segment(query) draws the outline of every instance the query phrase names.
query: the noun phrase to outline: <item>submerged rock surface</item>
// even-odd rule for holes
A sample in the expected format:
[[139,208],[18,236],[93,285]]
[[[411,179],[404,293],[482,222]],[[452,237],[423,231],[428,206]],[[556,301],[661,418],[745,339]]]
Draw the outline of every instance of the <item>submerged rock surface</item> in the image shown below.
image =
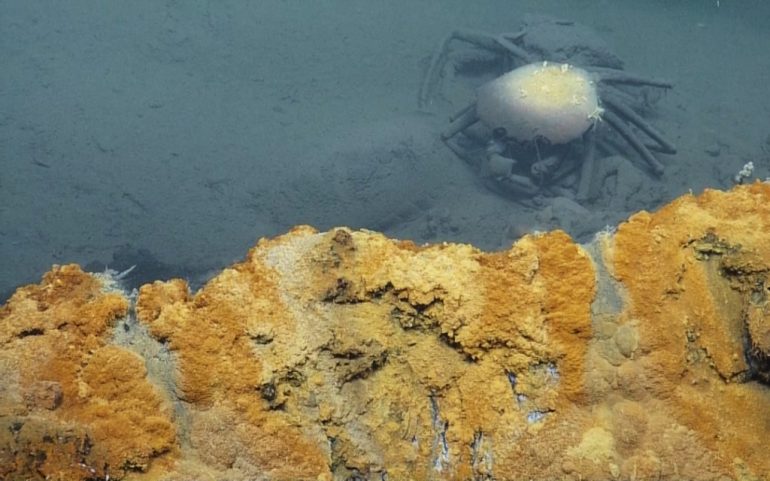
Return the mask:
[[144,285],[135,296],[120,291],[110,275],[84,273],[77,265],[55,266],[38,285],[22,286],[0,310],[0,479],[272,480],[667,479],[767,479],[770,473],[766,442],[770,435],[770,330],[767,301],[770,260],[770,185],[756,184],[680,198],[655,213],[642,212],[583,247],[561,232],[525,236],[504,252],[485,253],[465,244],[417,245],[371,232],[341,228],[322,233],[301,226],[278,238],[261,240],[242,262],[226,269],[194,294],[180,279]]

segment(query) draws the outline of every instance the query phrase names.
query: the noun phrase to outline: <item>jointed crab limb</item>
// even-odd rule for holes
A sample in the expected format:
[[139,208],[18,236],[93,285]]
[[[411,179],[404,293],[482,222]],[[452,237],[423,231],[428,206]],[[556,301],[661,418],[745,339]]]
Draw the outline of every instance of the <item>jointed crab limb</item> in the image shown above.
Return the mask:
[[532,177],[541,180],[545,178],[551,178],[553,173],[561,166],[562,156],[554,155],[544,159],[538,160],[531,165],[530,170]]
[[476,102],[474,101],[468,104],[464,107],[455,113],[450,115],[449,119],[451,123],[452,122],[456,120],[456,119],[462,116],[472,109],[475,109]]
[[598,74],[600,82],[609,83],[618,83],[639,86],[650,86],[669,89],[673,88],[673,84],[666,80],[650,78],[624,71],[610,68],[589,66],[584,68],[589,71]]
[[470,150],[458,144],[456,138],[446,138],[445,143],[457,156],[468,164],[488,181],[495,181],[489,183],[490,187],[501,190],[516,197],[528,198],[534,196],[540,191],[540,187],[536,185],[527,177],[515,174],[512,171],[516,161],[489,150],[482,152],[475,150]]
[[456,139],[451,138],[447,138],[443,141],[451,151],[461,159],[470,165],[477,169],[478,169],[478,160],[474,154],[474,151],[470,151],[457,143]]
[[630,145],[636,150],[649,166],[656,176],[662,175],[664,169],[662,165],[653,155],[650,151],[610,108],[602,114],[602,119],[617,132]]
[[653,148],[661,153],[672,154],[676,154],[676,147],[664,138],[662,134],[653,127],[645,120],[623,102],[618,99],[613,90],[607,88],[602,95],[602,99],[604,104],[619,116],[637,127],[644,132],[658,144]]
[[442,40],[431,61],[430,65],[420,89],[418,97],[418,105],[421,109],[428,104],[434,88],[440,76],[445,63],[450,52],[450,46],[453,40],[463,41],[486,50],[505,52],[507,50],[500,45],[495,37],[487,33],[470,30],[461,29],[452,32]]
[[477,115],[474,102],[453,116],[452,120],[449,126],[441,135],[442,139],[445,140],[452,138],[457,134],[478,121],[479,119]]
[[555,183],[559,182],[563,180],[574,173],[578,166],[576,163],[572,162],[564,161],[567,158],[563,158],[561,163],[557,169],[551,174],[550,181],[551,183]]
[[495,37],[496,42],[512,55],[520,60],[524,63],[531,63],[536,60],[525,50],[514,43],[512,41],[519,39],[525,35],[526,31],[522,31],[515,34],[502,34]]
[[533,183],[529,178],[519,175],[512,174],[502,179],[502,184],[508,192],[518,196],[523,196],[530,197],[536,195],[541,189]]
[[582,201],[589,200],[592,196],[591,188],[595,171],[595,159],[596,143],[595,126],[584,134],[585,151],[582,159],[580,177],[577,192],[577,200]]

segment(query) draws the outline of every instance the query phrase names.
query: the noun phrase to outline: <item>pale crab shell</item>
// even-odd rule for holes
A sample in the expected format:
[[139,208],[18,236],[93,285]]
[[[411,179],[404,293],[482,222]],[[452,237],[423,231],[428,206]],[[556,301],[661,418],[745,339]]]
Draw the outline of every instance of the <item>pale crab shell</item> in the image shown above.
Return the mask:
[[541,62],[520,67],[486,84],[479,89],[476,110],[479,119],[491,129],[504,128],[508,136],[521,141],[530,141],[543,138],[555,144],[567,143],[581,136],[600,118],[601,113],[596,86],[590,74],[584,70],[567,64]]

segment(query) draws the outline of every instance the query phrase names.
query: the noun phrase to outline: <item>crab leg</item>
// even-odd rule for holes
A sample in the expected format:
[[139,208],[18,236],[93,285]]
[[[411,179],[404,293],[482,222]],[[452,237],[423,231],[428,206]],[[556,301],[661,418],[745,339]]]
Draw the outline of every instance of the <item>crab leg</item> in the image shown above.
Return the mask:
[[477,122],[479,119],[477,115],[474,102],[454,115],[448,127],[441,135],[442,139],[445,140],[449,139],[455,136],[456,134]]
[[585,201],[590,199],[593,195],[591,190],[595,168],[595,156],[596,144],[595,125],[584,134],[584,141],[586,148],[583,158],[578,186],[577,197],[577,201]]
[[600,82],[613,83],[620,83],[641,86],[651,86],[663,88],[673,88],[673,84],[668,81],[660,79],[655,79],[646,77],[616,69],[599,67],[585,67],[586,70],[598,74]]
[[453,40],[457,40],[466,42],[476,46],[494,51],[505,51],[500,45],[495,37],[483,32],[463,29],[453,31],[441,41],[437,50],[432,59],[428,70],[422,83],[418,97],[418,105],[421,109],[428,104],[433,90],[438,82],[439,77],[450,51],[450,45]]
[[532,63],[534,60],[531,55],[522,48],[512,42],[515,40],[525,36],[525,31],[512,34],[501,34],[494,38],[500,46],[501,46],[512,55],[525,63]]
[[554,171],[550,178],[550,183],[556,183],[560,181],[566,177],[574,172],[578,166],[572,162],[562,162],[560,166]]
[[634,148],[647,163],[653,171],[655,175],[662,175],[664,169],[661,163],[654,157],[650,151],[638,138],[623,122],[617,115],[610,110],[606,110],[602,115],[602,119],[613,128]]
[[507,191],[515,195],[522,196],[532,196],[538,193],[539,189],[529,178],[519,175],[512,174],[503,178],[503,184],[502,184]]
[[[533,183],[530,179],[524,176],[509,173],[504,175],[494,175],[499,180],[489,185],[492,188],[517,197],[531,197],[539,192],[539,187]],[[451,138],[446,138],[445,143],[458,157],[467,163],[476,170],[486,168],[479,165],[477,158],[470,152],[458,145],[455,139]],[[505,161],[505,158],[499,159]]]
[[657,143],[658,150],[663,153],[670,154],[675,154],[676,150],[675,146],[666,140],[660,132],[659,132],[632,109],[619,100],[617,96],[609,89],[605,89],[601,100],[618,115],[635,125]]
[[475,108],[476,103],[475,102],[471,102],[463,108],[449,117],[450,122],[452,122],[464,115],[470,110],[474,108]]

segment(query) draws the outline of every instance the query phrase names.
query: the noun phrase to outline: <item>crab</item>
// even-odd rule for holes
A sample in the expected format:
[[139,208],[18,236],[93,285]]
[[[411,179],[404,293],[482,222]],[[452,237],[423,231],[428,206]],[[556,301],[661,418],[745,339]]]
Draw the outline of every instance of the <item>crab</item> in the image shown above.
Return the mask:
[[671,82],[634,74],[623,70],[623,64],[592,31],[573,22],[557,20],[547,17],[525,17],[522,29],[515,33],[492,34],[467,30],[454,30],[441,43],[430,64],[419,93],[419,107],[425,109],[436,97],[442,74],[451,57],[456,56],[455,43],[469,44],[474,55],[456,63],[456,71],[498,75],[477,89],[476,99],[450,118],[450,124],[440,136],[451,150],[471,165],[498,190],[511,194],[518,199],[527,199],[537,195],[564,196],[589,201],[592,195],[593,176],[600,175],[601,168],[597,158],[597,150],[607,153],[619,153],[653,176],[662,176],[664,167],[655,154],[676,154],[676,147],[644,118],[661,92],[672,88]]

